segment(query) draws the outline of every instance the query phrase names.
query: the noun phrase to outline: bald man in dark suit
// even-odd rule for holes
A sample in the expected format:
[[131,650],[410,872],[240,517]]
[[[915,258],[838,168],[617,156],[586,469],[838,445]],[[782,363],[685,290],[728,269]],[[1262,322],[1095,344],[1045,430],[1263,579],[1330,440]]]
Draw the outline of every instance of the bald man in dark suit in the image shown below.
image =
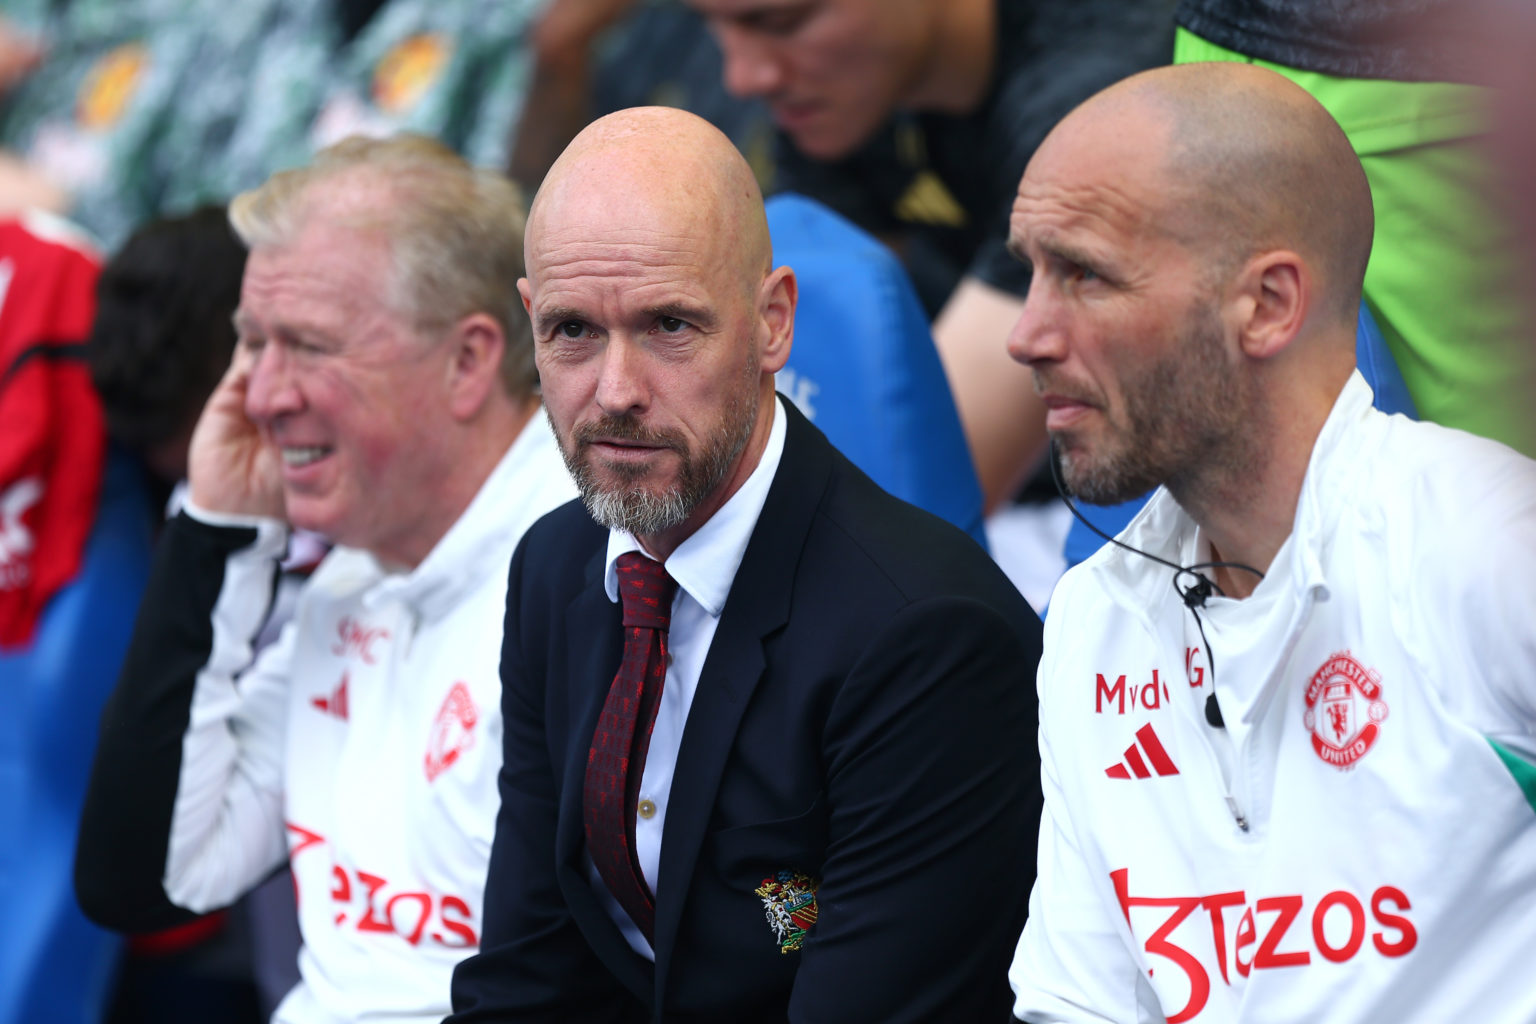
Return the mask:
[[536,525],[512,563],[502,667],[507,728],[501,810],[487,888],[483,950],[456,972],[454,1022],[612,1020],[976,1020],[1007,1015],[1006,968],[1032,877],[1039,804],[1033,677],[1040,650],[1040,621],[982,550],[958,530],[882,492],[772,389],[791,345],[796,286],[791,268],[773,268],[760,195],[745,162],[718,131],[684,112],[647,107],[604,117],[577,138],[549,175],[531,211],[524,299],[532,318],[546,409],[582,496]]

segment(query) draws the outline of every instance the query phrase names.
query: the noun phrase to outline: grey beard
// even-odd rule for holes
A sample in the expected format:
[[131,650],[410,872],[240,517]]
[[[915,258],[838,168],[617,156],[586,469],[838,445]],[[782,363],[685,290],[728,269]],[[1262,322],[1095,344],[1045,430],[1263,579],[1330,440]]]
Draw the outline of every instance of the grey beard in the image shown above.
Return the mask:
[[562,439],[556,431],[560,452],[585,506],[594,521],[606,528],[624,530],[636,536],[650,536],[681,526],[717,488],[745,448],[751,436],[757,412],[755,396],[748,386],[754,381],[755,363],[748,361],[742,391],[728,401],[718,430],[694,459],[688,454],[684,440],[675,433],[646,431],[627,417],[610,417],[605,425],[594,424],[583,431],[590,437],[606,430],[625,437],[670,445],[682,460],[676,485],[665,494],[656,494],[621,484],[605,490],[599,486],[590,463],[582,459],[582,430],[574,437]]
[[594,520],[600,525],[610,529],[624,530],[636,536],[653,535],[676,527],[685,521],[693,508],[685,495],[677,491],[656,495],[645,492],[618,492],[598,490],[592,483],[589,474],[581,472],[576,480],[584,505]]
[[677,487],[660,496],[643,490],[611,489],[605,491],[599,487],[588,464],[567,455],[562,444],[561,451],[585,506],[594,520],[605,528],[625,530],[636,536],[654,535],[681,525],[716,488],[744,449],[750,436],[753,420],[746,406],[726,422],[727,434],[718,437],[701,452],[697,462],[685,457]]

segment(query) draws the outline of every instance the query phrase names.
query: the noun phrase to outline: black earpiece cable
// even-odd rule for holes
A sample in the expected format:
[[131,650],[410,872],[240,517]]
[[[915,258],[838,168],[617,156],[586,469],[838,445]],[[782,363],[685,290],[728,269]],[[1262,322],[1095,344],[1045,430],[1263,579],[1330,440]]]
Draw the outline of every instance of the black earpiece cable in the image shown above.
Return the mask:
[[[1230,568],[1243,570],[1263,579],[1265,573],[1243,563],[1227,561],[1210,561],[1184,566],[1125,544],[1097,527],[1081,513],[1064,484],[1060,469],[1060,450],[1053,440],[1050,452],[1050,466],[1054,483],[1062,499],[1074,516],[1094,533],[1112,544],[1174,570],[1173,586],[1194,618],[1204,646],[1211,678],[1211,692],[1207,698],[1204,711],[1209,724],[1217,728],[1224,728],[1224,723],[1216,696],[1216,673],[1213,653],[1204,633],[1203,622],[1198,612],[1213,592],[1221,596],[1226,596],[1221,587],[1208,577],[1201,575],[1197,570],[1212,568]],[[1194,583],[1182,583],[1184,576],[1193,577]]]

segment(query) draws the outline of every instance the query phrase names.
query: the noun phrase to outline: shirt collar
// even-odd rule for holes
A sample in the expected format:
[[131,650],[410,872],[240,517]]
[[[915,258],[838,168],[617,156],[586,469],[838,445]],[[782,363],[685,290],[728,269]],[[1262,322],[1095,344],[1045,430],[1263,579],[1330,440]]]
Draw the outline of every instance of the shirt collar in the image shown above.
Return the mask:
[[[782,456],[786,432],[785,417],[779,396],[775,396],[773,421],[763,454],[749,477],[718,511],[677,547],[663,565],[682,591],[687,593],[715,619],[720,616],[733,581],[758,520]],[[607,547],[604,583],[608,598],[616,603],[619,599],[615,559],[630,551],[644,551],[629,531],[611,529]]]
[[[1322,558],[1324,546],[1334,537],[1340,519],[1352,502],[1350,497],[1360,476],[1370,441],[1365,420],[1375,414],[1372,389],[1357,368],[1345,383],[1314,445],[1298,501],[1292,532],[1286,543],[1290,550],[1293,577],[1300,588],[1327,590]],[[1288,554],[1283,546],[1276,560]]]
[[[1359,474],[1359,456],[1350,454],[1350,446],[1372,408],[1373,393],[1358,369],[1351,374],[1334,403],[1311,452],[1291,530],[1272,563],[1270,572],[1254,591],[1287,585],[1300,592],[1316,588],[1327,591],[1321,552],[1341,511],[1349,481]],[[1209,548],[1196,524],[1161,486],[1120,537],[1132,546],[1185,566],[1209,559]],[[1109,544],[1092,560],[1130,593],[1160,593],[1160,601],[1178,598],[1171,584],[1156,590],[1155,580],[1168,578],[1172,571],[1165,566]]]

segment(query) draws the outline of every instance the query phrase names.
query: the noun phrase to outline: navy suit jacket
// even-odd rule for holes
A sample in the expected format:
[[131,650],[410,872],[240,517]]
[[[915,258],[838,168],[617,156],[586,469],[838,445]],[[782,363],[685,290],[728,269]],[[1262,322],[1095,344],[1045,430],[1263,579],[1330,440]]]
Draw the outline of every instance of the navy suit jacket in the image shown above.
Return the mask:
[[[606,597],[603,576],[607,535],[576,501],[553,512],[528,532],[512,562],[502,663],[505,732],[501,800],[485,896],[481,950],[454,974],[454,1024],[490,1021],[965,1021],[1009,1019],[1008,964],[1022,926],[1033,876],[1040,805],[1034,678],[1040,650],[1040,620],[984,552],[960,530],[879,490],[788,403],[785,452],[726,602],[681,739],[660,852],[653,964],[632,952],[588,883],[580,800],[590,737],[623,651],[620,607]],[[758,889],[782,870],[800,890],[816,884],[816,917],[798,949],[782,949]]]

